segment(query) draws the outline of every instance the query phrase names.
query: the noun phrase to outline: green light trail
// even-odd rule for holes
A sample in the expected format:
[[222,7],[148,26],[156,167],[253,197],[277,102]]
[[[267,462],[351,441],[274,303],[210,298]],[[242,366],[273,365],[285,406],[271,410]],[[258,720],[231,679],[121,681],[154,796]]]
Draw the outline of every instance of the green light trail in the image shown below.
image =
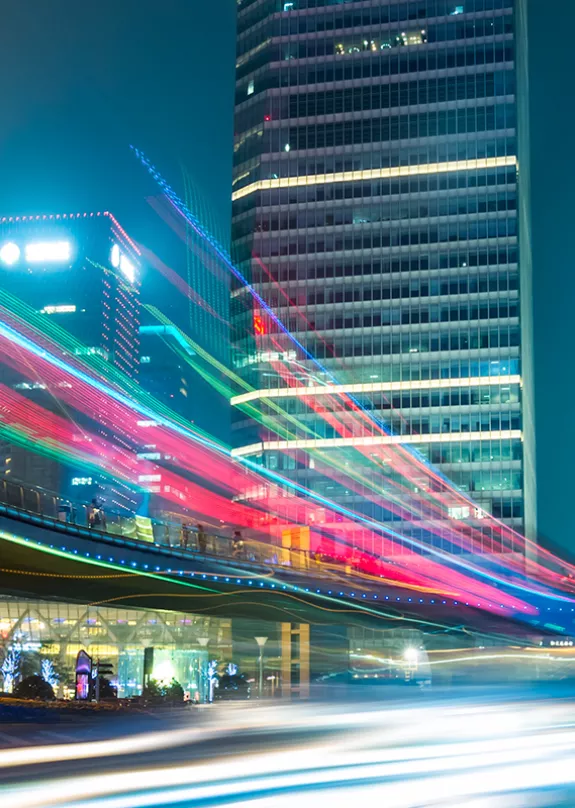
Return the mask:
[[131,574],[138,576],[197,590],[218,594],[217,590],[178,578],[173,578],[158,574],[99,560],[92,557],[88,558],[44,545],[30,539],[0,530],[0,539],[22,546],[30,547],[37,551],[68,560],[102,568]]

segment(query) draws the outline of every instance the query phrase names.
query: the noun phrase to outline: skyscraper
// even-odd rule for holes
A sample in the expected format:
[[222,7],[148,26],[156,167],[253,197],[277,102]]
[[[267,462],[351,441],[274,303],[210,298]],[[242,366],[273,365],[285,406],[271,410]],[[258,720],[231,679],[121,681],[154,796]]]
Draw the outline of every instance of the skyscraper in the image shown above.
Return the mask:
[[[232,292],[236,366],[253,389],[236,398],[236,450],[297,479],[316,491],[366,511],[358,493],[318,474],[311,450],[336,453],[360,447],[369,430],[354,430],[349,419],[343,431],[325,416],[332,396],[354,395],[349,407],[363,409],[431,462],[484,509],[519,530],[534,531],[533,418],[531,403],[531,304],[527,160],[520,160],[526,145],[526,39],[523,0],[292,0],[239,0],[233,203],[233,253],[239,269],[260,299],[238,283]],[[259,422],[240,409],[248,403],[259,411]],[[274,313],[298,341],[289,339],[274,320]],[[372,506],[370,512],[385,520],[393,516]],[[464,521],[471,514],[459,511],[451,515]],[[340,461],[354,465],[353,454]]]

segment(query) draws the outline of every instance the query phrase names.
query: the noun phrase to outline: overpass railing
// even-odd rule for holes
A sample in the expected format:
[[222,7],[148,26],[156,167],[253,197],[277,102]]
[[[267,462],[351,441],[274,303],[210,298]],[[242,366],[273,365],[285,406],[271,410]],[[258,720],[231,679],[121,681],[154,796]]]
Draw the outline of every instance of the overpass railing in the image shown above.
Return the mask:
[[[304,550],[288,548],[244,536],[242,546],[234,549],[233,538],[206,529],[203,543],[200,538],[197,528],[186,523],[186,518],[183,514],[180,521],[170,521],[155,519],[145,520],[145,531],[137,516],[125,516],[112,512],[105,512],[105,523],[91,528],[92,533],[108,538],[133,541],[142,546],[153,544],[186,553],[261,565],[286,567],[299,570],[313,569],[316,574],[321,568],[325,574],[334,565],[324,563],[314,554]],[[4,505],[22,516],[37,516],[54,523],[54,527],[84,529],[90,527],[89,514],[91,506],[64,499],[48,491],[29,488],[19,483],[4,479],[0,481],[0,505]],[[335,564],[336,571],[341,572],[344,568],[342,564]]]

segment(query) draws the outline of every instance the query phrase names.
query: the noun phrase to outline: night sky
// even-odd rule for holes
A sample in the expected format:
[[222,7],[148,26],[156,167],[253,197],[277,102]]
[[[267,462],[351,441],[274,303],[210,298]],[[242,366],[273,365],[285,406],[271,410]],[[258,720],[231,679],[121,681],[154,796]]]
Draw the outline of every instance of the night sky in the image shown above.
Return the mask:
[[[161,231],[144,198],[155,190],[128,150],[130,142],[141,147],[180,190],[183,167],[204,197],[219,232],[228,233],[232,139],[235,0],[114,0],[80,3],[75,0],[4,0],[0,38],[1,102],[0,131],[0,210],[4,215],[111,209],[132,235],[162,254]],[[575,4],[570,0],[552,4],[531,0],[532,199],[534,244],[536,399],[540,538],[575,551],[575,527],[572,512],[571,470],[575,460],[575,273],[573,253],[575,166],[572,150],[575,117],[572,86],[575,64],[571,33],[575,28]]]

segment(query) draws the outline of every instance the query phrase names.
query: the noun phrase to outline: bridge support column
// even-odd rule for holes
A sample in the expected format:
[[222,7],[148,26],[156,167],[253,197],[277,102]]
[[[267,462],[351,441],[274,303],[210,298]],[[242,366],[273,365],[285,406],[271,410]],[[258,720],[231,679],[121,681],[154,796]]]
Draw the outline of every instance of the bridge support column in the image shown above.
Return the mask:
[[296,698],[301,699],[309,699],[310,685],[310,625],[301,623],[281,623],[281,687],[282,697],[286,699]]
[[310,564],[310,531],[309,527],[296,526],[288,529],[282,530],[281,539],[282,543],[281,556],[282,563],[298,569],[307,569]]

